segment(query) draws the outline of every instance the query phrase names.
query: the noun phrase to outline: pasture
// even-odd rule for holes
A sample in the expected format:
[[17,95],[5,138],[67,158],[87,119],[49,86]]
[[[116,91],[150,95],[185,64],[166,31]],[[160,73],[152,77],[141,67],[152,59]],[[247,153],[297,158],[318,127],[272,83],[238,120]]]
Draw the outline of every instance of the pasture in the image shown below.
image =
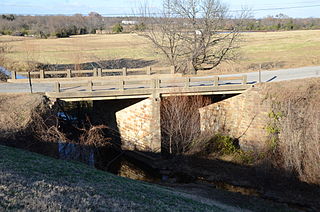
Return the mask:
[[[6,56],[12,61],[18,61],[14,65],[18,66],[27,61],[34,61],[47,64],[79,64],[88,62],[105,61],[117,59],[126,59],[154,61],[159,65],[166,65],[166,61],[147,39],[136,34],[129,34],[84,35],[67,38],[53,39],[39,39],[28,37],[0,36],[0,41],[5,41],[10,48],[10,53]],[[243,72],[257,70],[262,63],[262,69],[273,69],[297,67],[320,65],[320,30],[294,31],[272,32],[251,32],[242,34],[242,41],[238,50],[240,56],[235,62],[222,64],[216,71],[221,72]]]

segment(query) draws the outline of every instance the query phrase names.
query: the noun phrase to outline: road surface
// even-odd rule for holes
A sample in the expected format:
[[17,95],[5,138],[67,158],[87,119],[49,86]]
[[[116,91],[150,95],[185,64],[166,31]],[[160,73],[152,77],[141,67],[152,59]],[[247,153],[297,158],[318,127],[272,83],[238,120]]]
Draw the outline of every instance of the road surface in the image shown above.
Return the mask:
[[[286,69],[271,71],[261,71],[261,78],[262,82],[273,82],[300,79],[316,77],[320,77],[320,66],[315,66],[311,67],[307,67],[297,68]],[[26,93],[30,92],[30,87],[28,83],[0,83],[0,93]],[[33,92],[50,92],[54,91],[54,83],[32,83],[32,88]],[[248,83],[257,83],[259,80],[259,72],[248,72],[250,73],[245,73],[225,75],[219,75],[223,77],[226,76],[241,76],[245,74],[248,76]],[[199,76],[199,78],[205,78],[211,76]]]

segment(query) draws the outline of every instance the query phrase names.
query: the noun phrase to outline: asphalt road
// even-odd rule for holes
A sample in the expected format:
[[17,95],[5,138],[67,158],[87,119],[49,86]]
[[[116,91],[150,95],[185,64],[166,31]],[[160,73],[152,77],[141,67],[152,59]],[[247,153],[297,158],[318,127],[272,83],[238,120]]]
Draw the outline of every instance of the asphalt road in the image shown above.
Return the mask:
[[[299,68],[285,69],[273,71],[261,71],[261,82],[273,82],[290,80],[308,78],[316,77],[320,77],[320,66],[316,66],[312,67],[305,67]],[[30,92],[30,87],[28,83],[0,83],[0,93],[26,93]],[[54,83],[32,83],[32,88],[33,92],[52,92],[54,89]],[[219,75],[222,76],[241,76],[245,74],[248,76],[248,83],[257,83],[259,80],[259,72],[250,72],[248,73],[235,74],[225,75]],[[209,76],[202,76],[198,78],[205,78]]]

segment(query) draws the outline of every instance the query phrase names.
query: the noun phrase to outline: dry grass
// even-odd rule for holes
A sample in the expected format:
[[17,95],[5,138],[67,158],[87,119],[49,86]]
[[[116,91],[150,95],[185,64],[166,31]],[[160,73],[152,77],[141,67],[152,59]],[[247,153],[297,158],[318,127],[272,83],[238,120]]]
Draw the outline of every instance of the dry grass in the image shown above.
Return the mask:
[[157,186],[120,177],[88,167],[82,164],[53,159],[33,153],[2,146],[0,144],[0,211],[239,211],[233,208],[223,205],[213,201],[177,192]]
[[320,109],[319,105],[320,97],[320,78],[310,78],[312,79],[296,80],[291,81],[267,84],[263,85],[267,98],[273,102],[273,115],[270,117],[273,124],[274,133],[277,135],[276,140],[272,141],[273,157],[273,162],[282,169],[286,170],[287,173],[296,175],[303,181],[310,183],[320,184],[320,133]]
[[14,136],[16,133],[24,131],[32,121],[34,110],[41,105],[43,101],[43,97],[40,95],[34,95],[16,94],[8,95],[1,95],[0,98],[0,137],[3,138]]
[[[31,59],[42,63],[61,64],[76,64],[101,60],[107,60],[123,58],[151,60],[155,60],[162,64],[166,64],[163,57],[159,55],[151,44],[147,39],[135,34],[118,34],[114,35],[111,34],[107,35],[89,35],[73,36],[69,38],[57,39],[41,39],[18,37],[4,36],[0,36],[0,41],[4,41],[9,42],[12,48],[12,52],[8,56],[9,58],[18,61],[27,61]],[[223,73],[250,71],[257,69],[261,63],[264,69],[273,69],[320,65],[320,30],[308,31],[269,32],[243,33],[243,42],[241,45],[240,53],[241,57],[234,63],[223,64],[214,70]]]

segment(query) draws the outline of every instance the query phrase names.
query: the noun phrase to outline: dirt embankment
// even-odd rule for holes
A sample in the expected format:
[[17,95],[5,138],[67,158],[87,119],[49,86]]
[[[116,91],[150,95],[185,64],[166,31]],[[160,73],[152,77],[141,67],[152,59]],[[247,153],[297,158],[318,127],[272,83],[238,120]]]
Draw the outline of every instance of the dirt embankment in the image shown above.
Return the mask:
[[33,94],[2,94],[0,97],[0,139],[2,143],[6,143],[9,145],[14,145],[20,141],[24,140],[28,140],[34,136],[34,128],[36,124],[37,117],[47,113],[49,109],[47,100],[41,95]]

